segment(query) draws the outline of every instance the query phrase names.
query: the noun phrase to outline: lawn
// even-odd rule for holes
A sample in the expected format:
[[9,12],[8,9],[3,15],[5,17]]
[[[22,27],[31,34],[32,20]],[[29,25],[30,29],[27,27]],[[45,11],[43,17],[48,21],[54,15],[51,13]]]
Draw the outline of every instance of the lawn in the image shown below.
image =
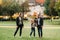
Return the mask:
[[54,21],[53,19],[51,23],[51,20],[44,20],[44,24],[51,25],[60,25],[60,19],[54,19]]
[[16,37],[13,36],[15,29],[16,28],[0,28],[0,40],[60,40],[60,32],[59,31],[60,29],[43,29],[43,37],[41,38],[38,37],[37,30],[36,33],[36,37],[30,36],[32,37],[29,37],[30,29],[31,28],[23,28],[23,30],[22,37],[19,36],[19,31],[16,36]]
[[[44,20],[44,25],[56,25],[60,26],[60,19],[56,19],[51,22],[51,20]],[[16,26],[16,22],[14,21],[0,21],[0,26]],[[24,21],[24,25],[27,26],[30,25],[30,21]],[[29,25],[27,25],[27,24],[28,24]]]
[[[60,23],[60,20],[54,20],[51,22],[50,20],[44,20],[44,29],[43,29],[43,37],[41,38],[38,37],[38,33],[36,28],[36,37],[31,36],[31,37],[29,35],[30,34],[30,28],[27,28],[27,27],[30,27],[30,22],[29,21],[24,21],[24,28],[23,28],[22,37],[19,36],[19,30],[17,34],[16,37],[13,36],[14,33],[16,29],[16,24],[15,21],[0,21],[0,40],[60,40],[60,28],[57,28],[57,29],[53,28],[52,29],[51,28],[45,28],[45,27],[60,27],[59,23]],[[8,26],[8,27],[1,27],[1,26]],[[9,27],[13,27],[14,26],[14,28],[9,28]],[[26,28],[25,28],[26,27]]]

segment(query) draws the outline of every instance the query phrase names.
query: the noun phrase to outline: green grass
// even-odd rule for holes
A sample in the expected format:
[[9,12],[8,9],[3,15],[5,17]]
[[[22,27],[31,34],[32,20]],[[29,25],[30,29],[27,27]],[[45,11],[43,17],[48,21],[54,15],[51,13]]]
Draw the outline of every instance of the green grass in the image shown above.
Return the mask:
[[31,36],[33,37],[29,37],[30,32],[30,28],[23,28],[23,30],[22,34],[23,34],[21,39],[19,35],[19,30],[15,38],[13,35],[15,30],[15,28],[0,28],[0,40],[60,40],[60,32],[59,31],[60,29],[43,29],[43,38],[39,38],[38,36],[37,29],[36,32],[36,37]]
[[[33,36],[32,37],[29,37],[29,34],[30,34],[30,28],[23,28],[23,31],[22,34],[24,34],[22,35],[22,38],[20,38],[20,36],[19,36],[19,30],[17,34],[16,37],[13,36],[14,33],[16,29],[15,28],[5,28],[5,27],[0,27],[0,40],[60,40],[60,29],[46,29],[45,28],[43,29],[43,38],[40,38],[38,37],[38,33],[36,28],[36,37],[33,37]],[[44,27],[47,26],[47,27],[50,27],[50,26],[53,27],[54,26],[54,27],[60,27],[60,20],[54,20],[52,22],[50,20],[44,20],[44,25],[45,25]],[[13,27],[13,26],[16,26],[16,22],[15,21],[0,21],[0,26],[12,26]],[[30,22],[29,21],[24,21],[24,27],[30,27]],[[48,26],[47,25],[48,25]]]
[[[56,19],[51,22],[50,20],[44,20],[44,25],[60,25],[60,19]],[[14,21],[0,21],[0,26],[16,26],[16,22]],[[24,25],[27,26],[28,26],[29,24],[30,27],[30,22],[28,21],[24,21]],[[28,25],[27,25],[27,24],[28,24]]]
[[49,25],[60,25],[60,19],[54,19],[54,21],[53,19],[51,23],[51,20],[44,20],[44,24]]

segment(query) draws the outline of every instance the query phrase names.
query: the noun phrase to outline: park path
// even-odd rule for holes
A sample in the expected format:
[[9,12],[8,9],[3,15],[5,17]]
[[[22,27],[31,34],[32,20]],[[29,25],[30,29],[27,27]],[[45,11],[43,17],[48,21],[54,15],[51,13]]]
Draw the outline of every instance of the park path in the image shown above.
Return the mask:
[[[60,29],[60,25],[45,25],[44,24],[43,29]],[[1,29],[1,27],[4,28],[16,28],[16,26],[0,26]],[[25,26],[24,28],[31,28],[26,26]]]

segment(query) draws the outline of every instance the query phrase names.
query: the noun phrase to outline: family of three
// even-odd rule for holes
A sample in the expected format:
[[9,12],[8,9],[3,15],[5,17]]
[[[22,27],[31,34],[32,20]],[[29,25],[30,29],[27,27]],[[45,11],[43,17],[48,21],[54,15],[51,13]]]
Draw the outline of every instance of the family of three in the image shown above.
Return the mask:
[[[31,28],[30,37],[32,34],[32,32],[35,38],[35,27],[37,27],[39,37],[42,37],[43,33],[42,31],[43,23],[43,15],[41,15],[39,14],[37,18],[31,20]],[[16,22],[17,26],[15,33],[14,34],[14,38],[16,34],[19,29],[20,29],[20,37],[22,34],[22,29],[24,25],[23,23],[23,19],[21,13],[18,18],[17,16]]]

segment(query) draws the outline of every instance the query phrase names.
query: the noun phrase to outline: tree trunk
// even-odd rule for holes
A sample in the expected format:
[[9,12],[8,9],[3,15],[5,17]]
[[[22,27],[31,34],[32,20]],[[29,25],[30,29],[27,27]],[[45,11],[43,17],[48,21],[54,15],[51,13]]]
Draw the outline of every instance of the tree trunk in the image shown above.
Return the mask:
[[10,21],[12,21],[12,16],[10,16]]

